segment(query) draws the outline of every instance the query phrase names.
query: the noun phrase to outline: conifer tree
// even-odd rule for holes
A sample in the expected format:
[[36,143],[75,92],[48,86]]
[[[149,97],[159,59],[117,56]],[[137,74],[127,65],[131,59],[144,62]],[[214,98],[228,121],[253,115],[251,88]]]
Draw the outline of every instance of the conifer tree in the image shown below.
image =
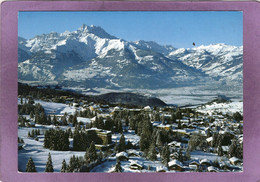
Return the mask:
[[48,159],[46,165],[45,172],[54,172],[52,162],[51,154],[49,152],[48,157]]
[[93,162],[97,159],[97,155],[95,146],[94,141],[92,141],[89,148],[87,150],[85,154],[85,160],[88,162]]
[[118,120],[118,125],[117,129],[118,127],[118,132],[121,133],[123,132],[122,124],[121,120]]
[[50,125],[51,125],[52,119],[51,121],[51,116],[49,114],[47,118],[47,123],[45,124]]
[[126,149],[129,149],[133,148],[133,144],[128,140],[126,147]]
[[170,153],[168,145],[164,145],[164,146],[161,153],[161,157],[162,163],[166,165],[167,167],[168,165],[169,160],[170,162]]
[[28,138],[31,137],[31,133],[32,132],[28,131]]
[[120,160],[117,160],[115,168],[115,172],[122,172],[123,170],[121,166]]
[[124,151],[125,151],[125,138],[123,134],[122,134],[119,141],[119,152]]
[[238,143],[236,139],[233,139],[231,145],[230,145],[228,153],[230,158],[235,156],[236,157],[237,156],[238,148]]
[[30,112],[30,117],[31,119],[35,117],[34,116],[33,111]]
[[163,145],[163,143],[161,137],[161,133],[158,131],[157,135],[156,144],[158,147],[162,147]]
[[155,147],[154,143],[150,143],[152,144],[150,145],[147,158],[150,160],[157,160],[157,154],[156,156],[157,153],[155,149]]
[[58,122],[55,114],[53,118],[53,123],[55,126],[58,125]]
[[69,166],[68,164],[67,171],[70,172],[74,172],[75,171],[77,167],[77,165],[76,161],[77,163],[76,158],[74,154],[70,159]]
[[65,159],[64,159],[62,163],[61,173],[62,172],[67,172],[67,165]]
[[27,163],[26,168],[26,172],[37,172],[35,166],[35,165],[32,158],[30,157]]
[[183,158],[182,149],[180,147],[178,155],[178,160],[181,162],[183,162]]
[[221,146],[218,146],[217,151],[218,155],[221,156],[223,155],[223,150]]

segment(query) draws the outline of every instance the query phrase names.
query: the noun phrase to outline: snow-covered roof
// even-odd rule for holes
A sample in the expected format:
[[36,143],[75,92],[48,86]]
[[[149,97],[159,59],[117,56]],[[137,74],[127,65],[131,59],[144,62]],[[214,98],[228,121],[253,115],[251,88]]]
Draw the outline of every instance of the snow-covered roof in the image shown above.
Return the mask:
[[91,122],[90,118],[77,117],[77,121],[80,122],[84,123],[84,124],[88,123],[89,125],[92,121]]
[[222,150],[225,152],[227,152],[229,150],[229,146],[222,146]]
[[197,170],[198,166],[197,168],[197,165],[189,164],[189,168],[193,170]]
[[212,162],[210,160],[206,158],[207,159],[204,159],[200,160],[200,164],[206,163],[210,164]]
[[173,160],[169,162],[168,165],[170,167],[176,165],[180,167],[183,167],[183,165],[180,161],[176,160]]
[[213,166],[210,166],[206,169],[210,172],[218,172],[219,170],[219,169]]
[[127,153],[123,151],[124,152],[117,153],[116,155],[117,159],[119,157],[124,157],[128,158],[128,154]]
[[195,164],[199,165],[200,163],[201,162],[197,159],[193,159],[195,160],[192,160],[188,163],[191,164]]
[[229,167],[230,165],[229,161],[221,161],[220,163],[219,161],[219,165],[222,169],[222,167],[227,166]]
[[206,139],[207,142],[211,142],[213,139],[213,137],[210,137]]
[[150,106],[146,106],[145,108],[144,106],[144,110],[149,111],[151,111],[152,110]]
[[174,129],[171,131],[175,132],[182,133],[187,133],[186,130],[178,129]]
[[173,146],[180,147],[181,146],[181,142],[174,141],[172,143],[171,141],[168,145],[170,146],[175,145]]
[[115,107],[114,107],[113,111],[119,111],[121,109],[117,106]]
[[89,120],[93,121],[91,122],[94,122],[96,120],[96,116],[95,116]]
[[87,131],[96,130],[96,131],[100,131],[102,130],[94,127],[91,128],[85,130]]
[[130,166],[134,166],[135,165],[141,167],[143,167],[143,162],[135,160],[131,160],[130,165]]
[[140,152],[132,149],[128,149],[130,150],[127,150],[127,152],[129,155],[134,154],[138,156],[140,155]]
[[156,172],[165,171],[167,171],[167,168],[164,166],[157,166],[156,168]]
[[233,157],[228,160],[233,163],[235,162],[239,162],[237,161],[241,162],[241,159],[240,159],[236,157]]

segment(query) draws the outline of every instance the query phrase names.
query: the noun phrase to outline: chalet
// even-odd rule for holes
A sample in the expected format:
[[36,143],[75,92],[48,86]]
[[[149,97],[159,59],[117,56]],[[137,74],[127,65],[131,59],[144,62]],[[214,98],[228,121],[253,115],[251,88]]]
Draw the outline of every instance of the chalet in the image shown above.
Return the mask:
[[88,138],[90,141],[94,141],[96,143],[94,144],[104,145],[108,145],[112,143],[112,136],[111,131],[104,130],[96,128],[91,128],[86,130]]
[[128,156],[131,157],[131,156],[136,157],[140,157],[141,155],[139,154],[141,153],[135,150],[129,149],[131,150],[127,150]]
[[161,123],[160,121],[155,121],[151,123],[153,124],[152,125],[155,127],[159,126]]
[[178,159],[179,154],[176,152],[172,153],[170,155],[171,160],[172,159]]
[[209,166],[210,166],[212,162],[208,159],[203,159],[201,160],[200,161],[200,165]]
[[212,145],[213,139],[213,137],[208,137],[210,138],[206,138],[207,143],[210,145]]
[[169,143],[168,142],[168,146],[178,148],[182,147],[181,146],[181,142],[173,141]]
[[96,116],[95,116],[89,120],[92,121],[90,122],[94,123],[96,119]]
[[129,158],[127,153],[123,151],[123,152],[118,153],[116,154],[116,158],[121,161],[127,161]]
[[73,107],[77,107],[81,106],[77,103],[73,103],[73,105],[72,103]]
[[227,154],[229,150],[229,146],[221,146],[222,150],[224,154]]
[[173,160],[168,163],[169,168],[168,166],[169,170],[182,171],[184,170],[184,166],[183,165],[180,161],[176,160]]
[[242,163],[242,160],[236,157],[233,157],[229,159],[230,163],[233,165],[237,165]]
[[35,122],[27,122],[25,123],[26,127],[35,127]]
[[197,167],[200,166],[200,161],[195,159],[191,161],[190,160],[189,165],[196,165]]
[[167,124],[169,125],[165,125],[161,124],[157,126],[158,129],[162,129],[168,131],[171,129],[171,125]]
[[228,161],[223,161],[219,162],[219,165],[221,169],[229,169],[230,167],[230,162]]
[[99,105],[93,105],[88,108],[92,111],[96,111],[100,108]]
[[130,169],[137,170],[142,170],[144,168],[143,163],[144,162],[133,160],[132,160],[130,164]]
[[187,134],[186,130],[178,129],[173,129],[173,131],[172,129],[173,133],[177,133],[183,135],[187,135]]
[[156,168],[156,172],[164,172],[168,171],[166,167],[164,166],[157,166]]
[[208,172],[219,172],[219,169],[213,166],[209,166],[207,169]]
[[116,112],[121,110],[120,107],[116,106],[115,108],[114,106],[113,112]]
[[151,112],[152,110],[153,109],[149,106],[147,106],[142,109],[147,112]]
[[198,166],[196,165],[189,164],[189,170],[192,171],[197,171],[198,170]]

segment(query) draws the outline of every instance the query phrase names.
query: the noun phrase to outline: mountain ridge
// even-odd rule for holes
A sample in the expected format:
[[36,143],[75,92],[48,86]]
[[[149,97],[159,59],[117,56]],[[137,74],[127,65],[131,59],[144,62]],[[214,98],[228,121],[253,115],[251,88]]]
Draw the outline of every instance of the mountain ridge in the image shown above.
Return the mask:
[[18,69],[19,81],[28,83],[32,82],[36,82],[40,84],[50,83],[50,82],[64,86],[81,86],[87,88],[101,87],[108,88],[147,88],[151,89],[162,88],[200,84],[218,84],[222,86],[235,84],[239,86],[242,82],[243,56],[243,47],[239,47],[222,44],[218,44],[188,48],[181,48],[177,49],[172,46],[163,46],[151,41],[139,41],[131,42],[118,38],[109,34],[100,27],[83,25],[78,30],[71,32],[43,34],[27,40],[19,36],[18,44]]

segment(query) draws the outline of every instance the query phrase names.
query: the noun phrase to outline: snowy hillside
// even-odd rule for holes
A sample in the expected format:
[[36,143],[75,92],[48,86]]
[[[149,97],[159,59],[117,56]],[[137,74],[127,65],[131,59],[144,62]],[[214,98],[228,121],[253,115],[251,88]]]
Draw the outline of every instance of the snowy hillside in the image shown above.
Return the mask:
[[202,71],[211,77],[218,79],[216,80],[234,81],[242,83],[243,77],[242,71],[243,69],[243,46],[239,47],[231,46],[223,44],[214,44],[216,45],[200,46],[195,48],[189,49],[179,49],[172,51],[169,55],[170,58],[174,59],[178,58],[180,60],[185,64],[200,70]]

